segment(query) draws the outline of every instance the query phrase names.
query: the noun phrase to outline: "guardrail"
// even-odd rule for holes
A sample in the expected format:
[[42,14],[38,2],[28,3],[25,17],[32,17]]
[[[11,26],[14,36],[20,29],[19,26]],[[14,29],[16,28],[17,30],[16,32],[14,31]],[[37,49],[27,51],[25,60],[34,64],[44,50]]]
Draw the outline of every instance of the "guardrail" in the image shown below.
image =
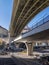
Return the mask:
[[49,14],[48,16],[44,18],[40,21],[31,27],[31,30],[28,31],[24,33],[22,33],[22,35],[27,33],[40,26],[48,22],[49,22]]
[[44,18],[33,26],[32,29],[33,29],[47,22],[48,22],[49,18],[49,14],[48,16]]

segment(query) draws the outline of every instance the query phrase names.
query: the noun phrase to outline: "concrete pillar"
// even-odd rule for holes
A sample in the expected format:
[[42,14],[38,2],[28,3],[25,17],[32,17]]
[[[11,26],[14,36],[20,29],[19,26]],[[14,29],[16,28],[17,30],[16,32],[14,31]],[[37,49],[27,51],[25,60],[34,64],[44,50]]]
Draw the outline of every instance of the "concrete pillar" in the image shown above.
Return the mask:
[[27,43],[27,55],[32,55],[33,53],[33,43]]
[[38,46],[38,43],[36,41],[36,46]]

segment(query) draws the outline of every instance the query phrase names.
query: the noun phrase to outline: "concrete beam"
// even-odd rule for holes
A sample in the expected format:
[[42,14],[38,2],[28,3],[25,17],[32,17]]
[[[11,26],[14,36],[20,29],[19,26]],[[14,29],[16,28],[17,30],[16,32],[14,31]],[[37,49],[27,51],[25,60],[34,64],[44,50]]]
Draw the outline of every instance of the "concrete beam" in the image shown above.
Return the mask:
[[[38,0],[36,1],[36,0],[34,0],[34,3],[32,1],[33,5],[29,5],[30,2],[31,2],[31,0],[29,0],[27,1],[27,0],[24,0],[24,1],[23,0],[15,0],[15,2],[14,3],[16,3],[16,1],[18,2],[17,5],[16,4],[14,4],[14,10],[13,9],[12,20],[11,21],[12,21],[11,26],[10,26],[10,32],[11,32],[11,35],[14,35],[16,33],[17,35],[20,34],[21,31],[24,27],[37,13],[44,9],[45,7],[49,6],[49,1],[48,0],[45,0],[45,2],[43,2],[43,0],[42,1]],[[40,4],[40,6],[38,6],[38,4],[36,3],[41,2],[42,4]],[[30,8],[25,9],[27,6],[29,7],[29,6],[32,6]],[[33,9],[32,9],[34,7],[34,9],[37,9],[33,11]],[[35,7],[35,5],[37,4],[37,6]],[[17,25],[15,26],[15,24]],[[20,9],[20,8],[22,8]],[[25,11],[27,11],[25,12]],[[20,23],[20,22],[22,22]],[[21,24],[23,24],[21,25]],[[33,11],[33,12],[32,11]],[[18,26],[19,25],[19,26]]]
[[13,33],[13,25],[16,12],[17,12],[20,1],[21,0],[14,0],[13,7],[12,15],[11,20],[10,26],[9,30],[10,28],[10,33],[14,34]]
[[[27,18],[26,16],[28,15],[31,10],[39,1],[40,0],[38,0],[33,3],[35,4],[31,4],[33,5],[28,9],[27,13],[23,16],[21,15],[22,20],[19,26],[18,26],[16,31],[18,31],[19,28],[24,21],[23,20]],[[29,5],[29,4],[28,3],[28,5]]]
[[25,5],[23,9],[22,8],[22,13],[21,11],[19,18],[18,16],[17,22],[15,26],[15,30],[16,30],[19,20],[22,14],[23,12],[24,14],[24,10],[25,8],[28,4],[30,0],[28,0]]
[[[19,0],[19,5],[18,5],[18,8],[15,14],[14,23],[13,25],[14,25],[14,28],[15,28],[15,26],[18,24],[17,19],[19,18],[19,16],[21,14],[21,12],[27,0],[25,0],[23,1],[23,0]],[[15,33],[13,32],[13,33]],[[17,24],[16,24],[17,23]],[[15,30],[15,29],[14,30]]]
[[[30,21],[35,15],[46,7],[47,7],[48,0],[46,0],[43,4],[42,2],[42,6],[41,4],[37,9],[36,7],[36,10],[32,12],[30,16],[26,19],[22,20],[25,21],[23,23],[23,27],[22,25],[20,29],[19,27],[19,33],[21,31],[24,26],[29,22],[27,21]],[[26,16],[25,15],[25,17],[26,17]]]

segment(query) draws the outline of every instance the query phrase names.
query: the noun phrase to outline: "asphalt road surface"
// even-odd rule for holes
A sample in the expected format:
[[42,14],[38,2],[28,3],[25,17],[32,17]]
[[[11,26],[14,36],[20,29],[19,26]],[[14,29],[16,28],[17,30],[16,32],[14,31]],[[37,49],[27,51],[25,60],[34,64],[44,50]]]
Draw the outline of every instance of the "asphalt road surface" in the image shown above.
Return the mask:
[[8,57],[8,55],[6,56],[2,56],[4,57],[0,56],[0,65],[41,65],[35,61],[34,61],[31,59],[23,58],[25,59],[20,58],[16,57],[18,58]]
[[[18,56],[17,57],[12,56],[12,55],[8,54],[8,55],[0,55],[0,65],[41,65],[41,64],[39,64],[38,62],[30,58],[24,58],[24,56],[22,54],[23,58],[21,58]],[[21,55],[20,56],[21,56]]]
[[13,61],[17,64],[15,65],[41,65],[41,64],[34,60],[33,59],[23,58],[15,57],[17,58],[13,57]]
[[12,59],[10,58],[0,58],[0,65],[16,65]]

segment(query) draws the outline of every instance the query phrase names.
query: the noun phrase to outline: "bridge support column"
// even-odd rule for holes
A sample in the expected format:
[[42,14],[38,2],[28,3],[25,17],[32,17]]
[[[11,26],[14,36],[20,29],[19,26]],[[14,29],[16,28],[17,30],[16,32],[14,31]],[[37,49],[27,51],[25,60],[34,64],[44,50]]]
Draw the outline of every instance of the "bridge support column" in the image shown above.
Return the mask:
[[27,43],[27,55],[32,55],[33,53],[33,43]]

